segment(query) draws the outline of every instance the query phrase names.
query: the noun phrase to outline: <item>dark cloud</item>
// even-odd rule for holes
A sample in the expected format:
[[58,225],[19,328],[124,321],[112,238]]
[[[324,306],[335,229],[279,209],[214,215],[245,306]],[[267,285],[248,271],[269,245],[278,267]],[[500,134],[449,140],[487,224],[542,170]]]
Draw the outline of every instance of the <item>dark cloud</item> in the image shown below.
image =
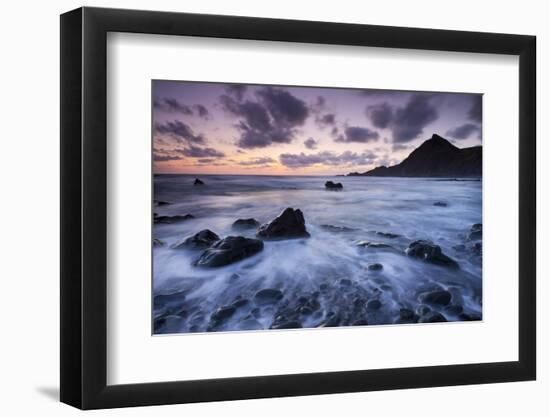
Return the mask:
[[369,117],[374,126],[382,129],[388,127],[391,122],[392,122],[394,114],[393,109],[387,102],[384,102],[379,104],[367,106],[366,111],[367,116]]
[[188,157],[199,158],[220,158],[225,157],[225,154],[213,148],[207,147],[201,147],[190,145],[191,146],[181,149],[177,149],[173,151],[183,154]]
[[261,157],[257,158],[254,158],[246,161],[242,161],[238,162],[239,165],[244,166],[261,166],[270,165],[276,162],[273,158],[269,157]]
[[317,141],[316,141],[311,137],[304,141],[304,143],[305,147],[313,150],[317,148]]
[[177,141],[181,143],[185,142],[190,143],[201,144],[205,143],[204,137],[201,135],[196,135],[188,125],[178,120],[174,120],[173,122],[167,122],[164,124],[159,123],[155,124],[155,132],[160,133],[158,134],[168,135],[172,137]]
[[257,91],[257,94],[269,111],[271,116],[276,124],[291,127],[302,125],[305,121],[309,114],[308,108],[305,102],[299,99],[284,89],[270,87],[266,87]]
[[242,101],[243,97],[247,90],[247,86],[242,84],[231,84],[226,87],[226,90],[227,94],[239,101]]
[[465,139],[469,137],[476,132],[479,136],[481,132],[480,126],[472,123],[466,123],[453,129],[447,130],[446,135],[458,140]]
[[296,133],[295,128],[303,124],[308,115],[308,109],[304,102],[295,97],[287,91],[270,87],[266,87],[256,91],[258,101],[248,100],[244,101],[236,99],[234,95],[225,94],[220,97],[220,101],[224,109],[228,112],[239,118],[236,127],[240,130],[241,134],[236,144],[242,148],[258,148],[270,146],[274,143],[290,143]]
[[299,154],[281,154],[279,158],[280,162],[287,167],[292,169],[308,167],[315,165],[337,166],[368,165],[373,163],[376,159],[376,154],[364,152],[366,153],[359,154],[349,151],[338,154],[328,151],[324,151],[313,154],[304,154],[303,152]]
[[472,99],[472,104],[470,110],[469,108],[468,115],[469,119],[476,122],[481,123],[482,119],[482,97],[483,96],[479,95],[477,96],[473,96]]
[[153,155],[153,160],[159,162],[176,160],[180,160],[184,158],[183,157],[178,155],[172,155],[165,153],[160,153],[154,152]]
[[429,102],[433,95],[425,93],[417,93],[412,96],[404,107],[397,108],[390,126],[392,131],[394,143],[399,143],[408,142],[418,137],[423,131],[424,127],[438,119],[439,115],[437,109]]
[[318,123],[322,124],[323,125],[334,125],[336,122],[336,118],[335,114],[329,113],[328,114],[324,114],[324,115],[317,118]]
[[218,161],[214,158],[200,158],[199,160],[198,158],[196,162],[200,164],[211,164],[216,162]]
[[394,151],[400,151],[409,149],[409,146],[401,144],[393,144],[392,149]]
[[204,119],[208,119],[210,115],[208,110],[204,105],[198,104],[194,106],[197,112],[198,116]]
[[379,136],[378,132],[372,130],[364,127],[353,126],[349,126],[345,128],[343,135],[339,135],[335,140],[335,142],[348,142],[365,143],[377,140]]
[[153,107],[167,112],[180,113],[186,115],[193,115],[193,111],[191,107],[179,102],[176,98],[163,98],[159,100],[155,99],[153,102]]

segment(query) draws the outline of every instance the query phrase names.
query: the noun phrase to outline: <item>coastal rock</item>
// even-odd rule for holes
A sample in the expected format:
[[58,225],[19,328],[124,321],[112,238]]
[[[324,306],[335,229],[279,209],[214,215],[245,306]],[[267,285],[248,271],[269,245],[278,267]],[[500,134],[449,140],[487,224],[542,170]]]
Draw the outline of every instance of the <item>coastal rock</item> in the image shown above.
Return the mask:
[[197,177],[194,181],[194,185],[197,186],[204,185],[205,183],[201,180],[198,178]]
[[373,271],[379,271],[383,269],[383,265],[379,263],[375,263],[368,265],[368,270]]
[[482,223],[478,223],[471,226],[470,232],[468,236],[468,240],[473,241],[482,239]]
[[437,290],[439,291],[434,291],[426,293],[420,294],[419,299],[420,302],[427,304],[435,305],[446,306],[450,303],[452,297],[451,293],[445,290]]
[[283,294],[280,290],[267,288],[268,289],[263,289],[257,292],[254,297],[254,301],[260,305],[273,304],[277,302],[283,298]]
[[246,238],[241,236],[230,236],[218,241],[205,251],[202,254],[195,263],[196,266],[207,267],[218,267],[227,265],[249,257],[263,250],[264,245],[262,241],[257,239]]
[[360,247],[368,248],[373,249],[394,249],[392,246],[384,243],[365,241],[358,241],[356,245]]
[[437,312],[432,311],[421,317],[418,321],[420,323],[428,323],[443,322],[447,322],[446,318],[441,314]]
[[443,253],[440,246],[436,245],[429,241],[423,240],[419,240],[412,242],[406,250],[407,256],[418,258],[430,263],[451,268],[458,268],[458,263],[454,260],[444,254]]
[[273,240],[282,239],[287,239],[309,237],[310,235],[307,231],[305,225],[305,220],[301,210],[297,209],[295,210],[289,207],[284,210],[281,214],[270,222],[261,226],[257,234],[260,238]]
[[336,183],[332,181],[327,181],[325,184],[325,188],[331,190],[339,190],[343,189],[343,187],[342,183]]
[[207,248],[211,246],[215,242],[220,240],[220,237],[209,229],[206,229],[199,232],[192,236],[185,239],[184,241],[173,246],[174,249],[188,248],[201,249]]
[[401,237],[401,235],[393,233],[387,232],[376,231],[375,234],[390,239],[394,239],[400,237]]
[[157,224],[170,224],[177,223],[192,219],[194,218],[194,216],[190,214],[184,214],[186,215],[166,216],[154,216],[154,223]]
[[446,207],[449,205],[446,202],[438,201],[434,203],[433,202],[433,206],[440,207]]
[[293,321],[285,321],[275,322],[271,325],[270,329],[293,329],[302,328],[302,326],[300,322],[296,320],[291,320]]
[[323,229],[329,232],[336,233],[346,233],[355,231],[358,229],[355,229],[343,226],[336,226],[327,224],[319,226]]
[[256,228],[261,225],[260,224],[256,219],[252,218],[249,218],[245,219],[239,219],[235,221],[232,225],[232,228],[237,229],[245,229]]
[[236,311],[236,307],[232,306],[223,306],[219,308],[211,315],[211,323],[217,325],[222,323],[232,316]]

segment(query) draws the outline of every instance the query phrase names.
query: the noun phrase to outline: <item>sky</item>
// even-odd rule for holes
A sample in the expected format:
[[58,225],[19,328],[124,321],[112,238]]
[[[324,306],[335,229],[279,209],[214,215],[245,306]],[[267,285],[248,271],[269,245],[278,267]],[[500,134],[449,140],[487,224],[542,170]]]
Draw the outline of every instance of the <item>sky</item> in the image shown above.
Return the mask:
[[300,87],[154,80],[152,86],[153,126],[153,164],[155,173],[268,175],[333,175],[367,171],[381,165],[389,166],[399,163],[435,132],[460,148],[481,145],[482,95],[476,94],[363,89]]

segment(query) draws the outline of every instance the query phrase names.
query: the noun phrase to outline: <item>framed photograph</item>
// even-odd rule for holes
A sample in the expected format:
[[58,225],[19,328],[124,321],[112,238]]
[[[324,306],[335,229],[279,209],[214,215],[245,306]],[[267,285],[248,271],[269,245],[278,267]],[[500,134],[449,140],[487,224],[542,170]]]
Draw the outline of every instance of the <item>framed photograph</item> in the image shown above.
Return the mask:
[[112,9],[82,8],[61,15],[61,401],[85,409],[533,380],[536,376],[535,257],[536,234],[535,151],[535,38],[530,36]]

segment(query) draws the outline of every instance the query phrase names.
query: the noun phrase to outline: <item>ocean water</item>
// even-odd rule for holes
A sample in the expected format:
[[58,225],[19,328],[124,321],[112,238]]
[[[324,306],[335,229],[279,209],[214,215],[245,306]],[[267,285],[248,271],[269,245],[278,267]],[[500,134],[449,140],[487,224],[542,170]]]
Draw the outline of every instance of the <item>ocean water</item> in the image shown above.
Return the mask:
[[[154,212],[160,216],[192,214],[196,218],[173,224],[154,224],[153,237],[162,241],[165,245],[153,248],[154,334],[268,329],[281,323],[306,328],[337,326],[415,323],[429,310],[448,321],[480,320],[482,311],[482,265],[480,252],[468,238],[471,225],[482,222],[482,181],[418,178],[243,176],[209,175],[199,177],[205,182],[205,186],[193,186],[194,176],[180,175],[155,175],[154,180],[154,199],[170,203],[154,206]],[[311,238],[265,242],[263,251],[247,259],[220,268],[200,268],[192,265],[202,251],[171,249],[172,245],[204,229],[210,229],[222,238],[231,235],[255,237],[255,230],[235,231],[230,225],[239,218],[255,218],[262,224],[273,219],[288,207],[302,210]],[[450,269],[407,256],[405,250],[411,242],[419,239],[429,240],[440,246],[444,254],[458,262],[459,269]],[[258,303],[253,296],[262,289],[275,289],[282,292],[283,298],[269,304]],[[422,303],[424,293],[445,290],[453,296],[448,303]],[[213,320],[212,315],[221,308],[231,306],[239,300],[238,307],[231,307],[224,320]],[[325,191],[324,183],[328,180],[344,183],[343,191]],[[383,243],[390,247],[375,248],[357,246],[360,241]],[[327,229],[324,224],[348,228],[343,233]],[[368,270],[374,262],[383,265],[381,270]],[[434,202],[445,202],[447,207],[435,206]]]

